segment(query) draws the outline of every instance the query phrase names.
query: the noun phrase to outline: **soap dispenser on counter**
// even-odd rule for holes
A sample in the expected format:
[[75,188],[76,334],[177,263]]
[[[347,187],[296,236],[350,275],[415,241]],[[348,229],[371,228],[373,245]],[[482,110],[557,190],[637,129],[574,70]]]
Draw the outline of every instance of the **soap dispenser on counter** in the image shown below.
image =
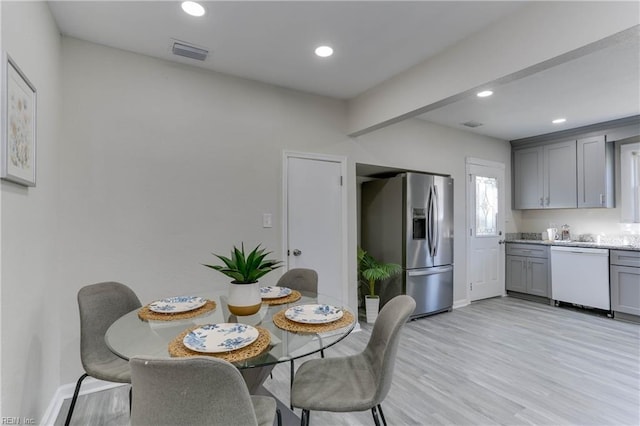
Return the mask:
[[569,225],[566,224],[561,227],[561,240],[564,241],[570,241],[571,239],[570,233],[570,229]]

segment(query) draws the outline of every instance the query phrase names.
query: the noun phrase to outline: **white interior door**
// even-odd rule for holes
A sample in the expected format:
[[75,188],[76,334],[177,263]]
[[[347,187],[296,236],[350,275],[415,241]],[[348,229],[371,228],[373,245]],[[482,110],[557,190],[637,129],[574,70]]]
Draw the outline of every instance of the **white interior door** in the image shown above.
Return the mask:
[[504,225],[505,172],[504,164],[468,158],[466,167],[467,173],[467,206],[468,228],[467,274],[469,283],[468,294],[471,301],[503,295],[505,290],[504,276],[505,272],[505,261],[504,244],[502,244]]
[[342,182],[345,171],[345,161],[331,157],[285,154],[286,175],[285,180],[285,215],[286,249],[287,269],[298,268],[308,268],[316,270],[319,276],[318,291],[343,303],[347,303],[347,286],[346,271],[344,263],[346,222],[346,192]]

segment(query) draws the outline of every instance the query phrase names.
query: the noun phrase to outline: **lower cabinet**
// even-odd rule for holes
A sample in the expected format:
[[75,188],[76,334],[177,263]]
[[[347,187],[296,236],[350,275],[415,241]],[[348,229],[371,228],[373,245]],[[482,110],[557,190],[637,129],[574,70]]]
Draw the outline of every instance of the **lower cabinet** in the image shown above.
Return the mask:
[[614,250],[610,250],[610,271],[611,309],[615,312],[640,316],[640,252]]
[[549,284],[549,272],[548,247],[544,246],[535,246],[524,244],[507,244],[506,269],[506,281],[505,279],[506,290],[520,293],[549,298],[550,297]]

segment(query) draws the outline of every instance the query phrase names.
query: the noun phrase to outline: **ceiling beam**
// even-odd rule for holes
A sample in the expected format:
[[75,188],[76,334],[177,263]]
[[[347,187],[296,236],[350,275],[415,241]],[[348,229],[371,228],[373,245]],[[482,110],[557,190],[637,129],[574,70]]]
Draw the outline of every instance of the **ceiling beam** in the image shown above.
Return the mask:
[[588,44],[594,49],[604,47],[603,39],[613,40],[621,33],[637,30],[640,23],[640,3],[622,1],[582,2],[532,2],[511,15],[435,56],[397,75],[349,101],[348,106],[348,132],[350,136],[358,136],[423,113],[455,101],[490,83],[507,81],[520,78],[572,59],[578,54],[589,54]]

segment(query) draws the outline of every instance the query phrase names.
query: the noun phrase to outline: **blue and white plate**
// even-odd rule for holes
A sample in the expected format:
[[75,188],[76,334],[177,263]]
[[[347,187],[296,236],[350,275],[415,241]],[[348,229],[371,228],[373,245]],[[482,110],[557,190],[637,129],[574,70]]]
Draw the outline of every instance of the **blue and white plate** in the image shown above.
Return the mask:
[[153,302],[149,305],[149,309],[154,312],[163,313],[177,313],[190,311],[196,309],[205,305],[207,301],[205,298],[194,296],[178,296],[159,300]]
[[273,299],[278,298],[285,297],[291,294],[292,290],[290,288],[277,286],[271,287],[261,287],[260,290],[262,298],[267,299]]
[[188,333],[183,340],[183,344],[188,348],[195,351],[205,353],[214,353],[227,352],[247,346],[255,341],[259,335],[259,331],[255,328],[246,324],[236,323],[221,323],[217,324],[210,324],[204,325]]
[[322,304],[310,304],[308,305],[300,305],[291,307],[285,311],[285,317],[290,320],[301,323],[316,324],[330,323],[343,317],[344,312],[339,308],[330,305]]

